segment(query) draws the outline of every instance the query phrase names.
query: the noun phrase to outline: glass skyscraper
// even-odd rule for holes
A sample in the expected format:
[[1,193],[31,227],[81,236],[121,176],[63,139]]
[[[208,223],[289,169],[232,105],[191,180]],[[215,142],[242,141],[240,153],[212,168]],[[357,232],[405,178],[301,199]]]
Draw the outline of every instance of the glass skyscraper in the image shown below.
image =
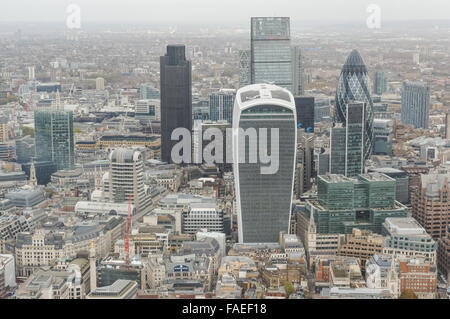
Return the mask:
[[226,121],[232,124],[232,118],[234,101],[236,93],[235,89],[221,89],[219,92],[210,94],[209,99],[210,97],[210,117],[211,121]]
[[171,162],[171,155],[172,147],[178,142],[171,140],[172,131],[178,128],[185,128],[192,131],[192,82],[191,75],[192,69],[191,62],[185,58],[185,45],[169,45],[167,48],[167,54],[160,57],[160,76],[161,98],[161,159],[165,162]]
[[74,146],[73,123],[73,113],[70,111],[56,110],[50,109],[52,110],[37,110],[34,112],[35,130],[35,140],[36,156],[38,161],[52,161],[58,170],[69,170],[74,169]]
[[333,174],[341,174],[351,178],[363,173],[364,169],[364,155],[363,150],[364,132],[364,122],[365,104],[360,102],[355,102],[353,103],[349,103],[346,108],[346,120],[345,124],[338,123],[338,125],[331,129],[330,140],[330,145],[331,149],[330,156],[330,172]]
[[277,85],[292,91],[293,83],[291,42],[290,37],[290,19],[286,17],[255,17],[251,19],[251,84],[269,83]]
[[360,101],[366,103],[364,118],[365,118],[364,153],[365,160],[371,156],[373,149],[373,102],[370,93],[370,80],[367,69],[361,56],[357,50],[353,50],[348,57],[343,67],[336,92],[335,104],[334,121],[337,123],[346,123],[346,107],[349,101]]
[[[296,131],[296,114],[294,100],[292,94],[283,88],[272,85],[261,84],[248,86],[239,90],[236,96],[233,118],[233,149],[234,173],[237,204],[239,243],[270,243],[278,241],[280,231],[288,232],[289,228],[296,157],[297,136]],[[264,164],[259,155],[263,152],[278,155],[278,169],[275,173],[265,174],[260,170],[271,165]],[[254,128],[257,142],[261,136],[260,129],[267,129],[267,141],[262,139],[265,144],[261,145],[261,141],[254,147],[249,146],[253,138],[247,138],[247,134]],[[279,129],[278,153],[272,144],[272,128]],[[253,155],[256,160],[252,163],[251,159]]]
[[387,91],[387,80],[384,72],[378,71],[375,74],[374,89],[374,93],[378,95],[381,95]]
[[425,83],[421,82],[416,82],[404,81],[402,88],[402,96],[401,119],[402,123],[407,124],[412,124],[416,128],[428,128],[429,115],[430,101],[430,90],[429,86]]
[[239,87],[243,87],[251,84],[251,66],[250,68],[251,60],[251,51],[249,50],[240,50],[239,53]]

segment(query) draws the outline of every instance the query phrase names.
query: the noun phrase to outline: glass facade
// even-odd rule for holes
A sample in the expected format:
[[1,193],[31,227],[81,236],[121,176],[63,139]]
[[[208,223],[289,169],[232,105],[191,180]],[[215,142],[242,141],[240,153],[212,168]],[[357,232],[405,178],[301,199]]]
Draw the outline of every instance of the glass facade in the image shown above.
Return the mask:
[[292,83],[293,79],[292,66],[292,58],[290,34],[290,19],[283,17],[259,17],[251,19],[251,84],[270,83],[286,88],[291,91],[293,87]]
[[371,156],[373,149],[373,102],[370,93],[370,79],[366,67],[362,58],[357,50],[353,50],[344,65],[340,76],[335,99],[335,106],[334,121],[338,123],[346,123],[346,108],[349,101],[360,101],[366,103],[365,116],[364,156],[366,160]]
[[234,101],[236,92],[233,90],[222,90],[217,93],[210,94],[210,117],[211,121],[226,121],[232,124],[232,117]]
[[[275,174],[263,175],[260,170],[262,166],[267,166],[259,161],[255,163],[249,163],[250,150],[248,138],[242,139],[238,138],[239,143],[246,139],[245,146],[237,145],[238,150],[243,147],[244,152],[237,152],[236,159],[240,162],[237,166],[237,179],[240,202],[238,209],[241,221],[239,224],[240,242],[247,243],[269,243],[278,241],[280,231],[288,231],[290,216],[293,186],[294,164],[296,152],[296,123],[294,110],[286,107],[265,104],[248,108],[242,112],[238,121],[239,128],[246,130],[254,127],[258,133],[260,128],[267,128],[267,137],[268,153],[272,151],[270,134],[271,128],[279,128],[279,169]],[[259,144],[255,151],[259,153]]]
[[243,87],[251,84],[251,66],[250,68],[251,60],[251,51],[249,50],[240,50],[239,53],[239,87]]
[[73,123],[73,114],[71,111],[53,110],[36,110],[34,115],[35,125],[35,134],[36,156],[38,161],[51,161],[56,164],[57,170],[61,170],[65,169],[70,170],[74,169],[74,146]]
[[402,96],[401,119],[402,123],[407,124],[412,124],[416,128],[428,128],[429,115],[430,101],[430,89],[428,85],[424,83],[420,82],[414,82],[404,81],[402,89]]

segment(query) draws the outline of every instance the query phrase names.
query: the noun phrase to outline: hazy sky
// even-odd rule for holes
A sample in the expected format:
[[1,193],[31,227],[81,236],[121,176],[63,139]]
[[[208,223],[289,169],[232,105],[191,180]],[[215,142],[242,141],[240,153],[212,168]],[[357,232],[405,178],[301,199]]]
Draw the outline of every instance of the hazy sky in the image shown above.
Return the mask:
[[372,3],[377,4],[381,9],[381,18],[387,20],[442,19],[450,19],[450,0],[445,0],[2,0],[0,11],[0,22],[64,22],[67,18],[66,7],[73,2],[81,7],[81,22],[118,23],[177,24],[249,24],[250,16],[289,16],[294,21],[318,20],[347,21],[365,21],[369,13],[365,13],[367,6]]

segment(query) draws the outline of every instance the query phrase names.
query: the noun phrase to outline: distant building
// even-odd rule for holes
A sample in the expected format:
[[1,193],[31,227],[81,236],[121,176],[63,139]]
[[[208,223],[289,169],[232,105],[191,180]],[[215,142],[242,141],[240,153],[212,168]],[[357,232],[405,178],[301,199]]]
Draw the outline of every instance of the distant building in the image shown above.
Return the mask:
[[210,98],[209,106],[210,108],[210,121],[227,121],[228,123],[232,123],[232,119],[234,102],[236,94],[236,90],[232,89],[221,89],[219,92],[210,94],[209,98]]
[[104,78],[98,77],[100,78],[96,78],[96,89],[97,91],[101,91],[105,89],[105,82]]
[[50,161],[54,162],[58,170],[67,169],[73,169],[75,164],[73,124],[73,113],[70,111],[55,110],[36,110],[34,115],[35,125],[35,134],[36,156],[38,161]]
[[251,17],[251,84],[270,83],[287,89],[292,91],[292,66],[290,24],[290,18],[286,17]]
[[251,84],[251,51],[249,50],[240,50],[239,53],[239,87],[241,88],[243,87]]
[[378,95],[381,95],[387,92],[387,80],[384,72],[378,71],[375,74],[374,89],[374,93]]
[[185,45],[168,45],[166,56],[161,56],[160,60],[161,94],[161,150],[162,148],[161,157],[162,161],[170,163],[172,147],[177,143],[171,140],[171,136],[173,131],[178,128],[184,128],[191,132],[192,128],[192,80],[191,75],[192,69],[191,62],[185,58]]
[[422,82],[416,82],[404,81],[402,89],[402,96],[401,119],[402,123],[407,124],[412,124],[416,128],[428,128],[429,124],[430,94],[430,87],[426,84]]
[[304,58],[301,50],[299,46],[293,46],[292,49],[292,61],[293,87],[292,92],[294,96],[299,95],[304,95],[304,77],[305,79],[304,72]]
[[374,155],[387,155],[392,156],[393,121],[385,119],[374,119],[373,125],[374,135]]
[[223,211],[218,208],[209,204],[199,203],[191,203],[188,209],[184,210],[182,214],[182,233],[189,234],[195,234],[199,231],[206,228],[208,232],[224,232],[224,224]]
[[309,133],[314,133],[314,122],[315,114],[314,116],[315,108],[314,97],[300,96],[294,96],[295,103],[297,116],[297,124],[299,129],[303,129]]
[[140,87],[140,99],[143,100],[160,100],[160,91],[156,88],[149,84],[142,84]]

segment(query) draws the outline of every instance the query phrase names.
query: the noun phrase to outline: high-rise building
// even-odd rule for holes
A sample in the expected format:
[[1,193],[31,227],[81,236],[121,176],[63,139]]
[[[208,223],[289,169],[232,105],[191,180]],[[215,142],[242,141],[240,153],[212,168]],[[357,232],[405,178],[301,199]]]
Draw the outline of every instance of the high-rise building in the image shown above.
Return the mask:
[[[272,85],[261,84],[244,87],[237,92],[233,116],[233,156],[235,185],[237,205],[239,243],[269,243],[278,241],[280,231],[288,232],[290,223],[290,217],[295,169],[297,137],[296,130],[296,115],[294,98],[288,90]],[[268,146],[269,142],[265,141],[261,131],[267,129],[266,137],[270,142],[270,151]],[[268,161],[264,157],[270,152],[274,156]],[[278,141],[274,140],[275,136],[278,130]],[[259,145],[255,145],[259,141]]]
[[374,93],[378,95],[382,95],[383,93],[387,92],[387,80],[384,72],[378,71],[375,74],[374,89]]
[[160,100],[158,99],[155,99],[151,100],[140,100],[136,102],[135,111],[135,115],[136,119],[148,120],[152,120],[155,121],[160,120]]
[[402,123],[407,124],[412,124],[416,128],[428,128],[429,115],[430,101],[430,87],[426,84],[422,82],[416,82],[404,81],[402,88],[402,96],[401,119]]
[[185,128],[192,131],[192,82],[191,75],[192,69],[191,62],[185,58],[185,45],[168,45],[166,55],[160,58],[161,106],[161,160],[167,162],[171,162],[171,155],[172,147],[178,142],[171,140],[172,131],[178,128]]
[[357,178],[348,178],[342,175],[329,174],[318,176],[318,200],[307,200],[306,208],[303,213],[308,215],[309,220],[312,213],[317,227],[317,233],[351,233],[354,228],[371,230],[377,233],[381,233],[382,228],[382,224],[387,217],[406,217],[408,211],[407,207],[395,200],[395,190],[396,184],[395,180],[383,174],[375,173],[357,175]]
[[367,69],[361,56],[357,50],[353,50],[348,57],[343,67],[336,92],[334,116],[334,121],[337,123],[346,123],[346,107],[350,101],[359,101],[365,103],[364,126],[364,158],[368,159],[371,155],[373,151],[373,102],[370,93],[370,80]]
[[315,108],[314,97],[299,96],[294,97],[296,109],[297,117],[297,124],[299,129],[303,129],[309,133],[314,133],[314,121],[315,115],[314,117]]
[[286,17],[253,17],[251,20],[251,83],[254,84],[268,83],[280,86],[292,91],[292,67],[290,27],[290,19]]
[[131,194],[131,203],[135,206],[136,210],[141,212],[147,208],[151,203],[151,199],[147,192],[144,182],[144,163],[142,153],[134,149],[118,148],[111,152],[109,159],[110,159],[110,168],[103,178],[104,188],[104,198],[110,202],[121,203],[128,201]]
[[96,89],[97,91],[101,91],[105,89],[105,82],[104,78],[98,77],[100,78],[96,78]]
[[450,225],[448,225],[446,235],[438,240],[438,251],[437,265],[440,272],[449,279],[450,279]]
[[314,153],[314,134],[310,133],[300,132],[298,135],[298,141],[297,162],[295,184],[295,189],[296,197],[299,198],[305,192],[311,189],[312,185],[312,179],[315,174]]
[[303,58],[301,49],[297,46],[293,46],[295,47],[292,47],[292,64],[293,86],[293,92],[292,92],[295,96],[300,95],[304,95],[304,75]]
[[53,110],[37,110],[34,112],[35,130],[35,134],[36,156],[38,161],[50,161],[54,162],[58,170],[70,170],[74,169],[74,160],[75,162],[74,149],[73,120],[73,114],[71,111]]
[[239,86],[240,88],[251,84],[251,51],[249,50],[240,50],[239,53]]
[[235,96],[237,91],[233,89],[221,89],[219,92],[210,94],[210,101],[209,105],[210,109],[210,121],[226,121],[232,123],[233,108]]
[[412,195],[412,215],[432,237],[436,240],[445,236],[447,230],[447,226],[450,222],[450,174],[438,174],[421,174],[421,183],[417,190]]
[[364,123],[365,104],[360,102],[350,102],[346,108],[345,125],[339,123],[331,129],[330,138],[330,172],[333,174],[341,174],[349,177],[353,177],[363,173],[364,169],[364,134],[365,130]]
[[380,119],[376,118],[378,119],[374,119],[373,125],[374,135],[374,155],[387,155],[392,156],[392,148],[393,120],[387,119]]

